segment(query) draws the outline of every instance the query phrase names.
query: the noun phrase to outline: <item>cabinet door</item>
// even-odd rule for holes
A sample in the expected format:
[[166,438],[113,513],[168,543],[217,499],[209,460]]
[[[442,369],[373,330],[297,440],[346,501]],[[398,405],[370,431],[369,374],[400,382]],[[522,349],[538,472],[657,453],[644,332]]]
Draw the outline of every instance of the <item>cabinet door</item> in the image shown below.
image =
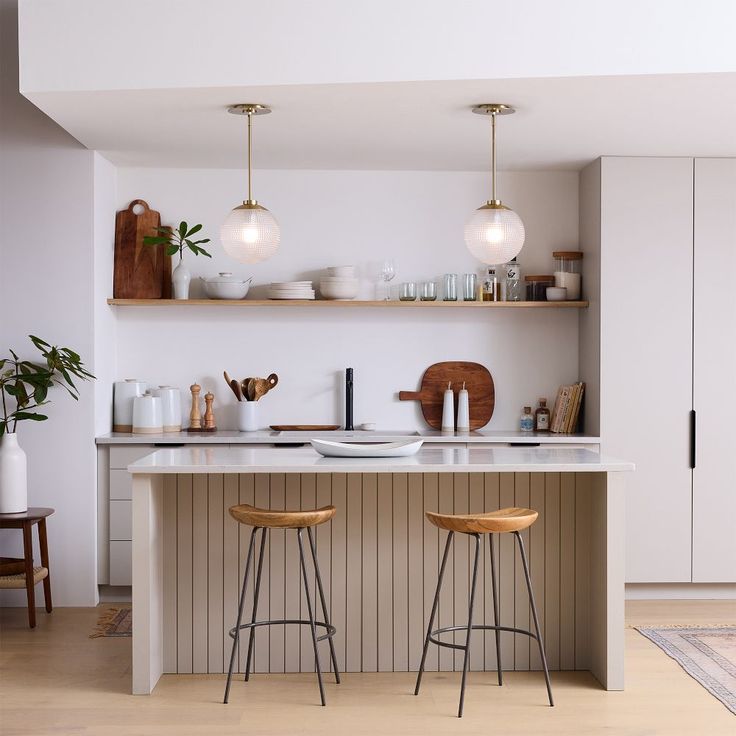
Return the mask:
[[693,491],[693,582],[704,583],[736,582],[736,453],[729,423],[736,415],[736,295],[732,286],[736,275],[736,159],[697,159],[695,163],[694,380],[694,407],[697,413],[696,452]]
[[691,578],[691,473],[689,462],[689,415],[692,405],[692,336],[693,160],[684,158],[621,158],[603,158],[601,164],[601,441],[603,453],[635,462],[637,470],[627,477],[626,520],[627,582],[689,582]]

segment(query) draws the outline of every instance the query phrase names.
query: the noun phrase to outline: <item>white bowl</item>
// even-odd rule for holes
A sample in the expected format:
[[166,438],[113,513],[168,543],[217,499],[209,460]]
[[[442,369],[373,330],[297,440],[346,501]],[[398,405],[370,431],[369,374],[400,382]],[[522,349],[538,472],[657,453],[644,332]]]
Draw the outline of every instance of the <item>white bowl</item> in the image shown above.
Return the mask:
[[358,294],[359,286],[357,280],[351,283],[339,282],[330,282],[320,281],[320,291],[323,298],[328,299],[354,299]]
[[211,299],[244,299],[247,295],[252,277],[246,280],[237,279],[233,277],[232,273],[226,272],[221,272],[218,277],[208,278],[201,278],[204,284],[206,295]]
[[328,275],[332,277],[345,277],[350,278],[354,277],[355,273],[355,266],[350,265],[348,266],[336,266],[328,267],[327,270]]
[[547,301],[563,301],[567,300],[567,287],[546,287],[546,295]]

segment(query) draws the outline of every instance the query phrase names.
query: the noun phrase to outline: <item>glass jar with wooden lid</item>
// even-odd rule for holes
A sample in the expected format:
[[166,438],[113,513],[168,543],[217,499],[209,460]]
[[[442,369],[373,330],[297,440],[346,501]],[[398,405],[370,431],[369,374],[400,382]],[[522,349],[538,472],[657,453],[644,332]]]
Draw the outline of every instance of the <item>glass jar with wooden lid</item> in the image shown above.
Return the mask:
[[581,288],[581,281],[582,277],[581,272],[583,253],[579,251],[556,251],[552,253],[555,260],[554,285],[557,287],[562,287],[567,289],[567,299],[572,300],[580,300],[582,291]]
[[554,275],[525,275],[526,293],[526,297],[527,301],[547,301],[546,291],[547,287],[554,285],[555,281]]

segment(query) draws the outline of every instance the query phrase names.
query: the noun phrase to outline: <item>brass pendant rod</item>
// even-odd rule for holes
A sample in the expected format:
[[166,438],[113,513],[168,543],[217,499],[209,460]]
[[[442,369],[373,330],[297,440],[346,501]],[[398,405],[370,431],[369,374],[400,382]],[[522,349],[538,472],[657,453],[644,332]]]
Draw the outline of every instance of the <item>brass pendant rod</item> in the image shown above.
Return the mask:
[[492,139],[491,151],[492,165],[492,201],[496,201],[496,114],[495,110],[491,115]]
[[248,199],[249,203],[253,199],[252,194],[252,118],[253,114],[251,110],[247,113],[248,125]]

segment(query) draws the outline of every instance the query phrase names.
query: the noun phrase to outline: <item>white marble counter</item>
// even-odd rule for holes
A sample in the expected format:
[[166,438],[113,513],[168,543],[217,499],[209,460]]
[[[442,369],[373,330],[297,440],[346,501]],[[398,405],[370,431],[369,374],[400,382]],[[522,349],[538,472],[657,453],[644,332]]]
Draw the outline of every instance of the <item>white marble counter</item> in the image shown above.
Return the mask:
[[321,438],[339,441],[364,442],[391,442],[414,437],[423,439],[426,443],[478,443],[562,445],[567,444],[600,444],[599,436],[576,434],[562,434],[493,430],[486,429],[464,433],[453,432],[447,433],[429,429],[421,431],[388,429],[384,430],[346,432],[342,430],[322,432],[277,432],[270,430],[261,430],[254,432],[241,432],[233,430],[222,430],[211,433],[195,433],[181,432],[153,434],[109,433],[96,438],[97,445],[149,445],[246,444],[285,444],[308,443],[310,438]]
[[460,449],[423,447],[415,456],[402,458],[325,458],[310,447],[289,448],[185,447],[158,450],[130,465],[128,469],[132,474],[202,473],[377,473],[540,472],[613,472],[634,470],[634,463],[603,457],[597,452],[588,449],[559,447],[465,448]]

